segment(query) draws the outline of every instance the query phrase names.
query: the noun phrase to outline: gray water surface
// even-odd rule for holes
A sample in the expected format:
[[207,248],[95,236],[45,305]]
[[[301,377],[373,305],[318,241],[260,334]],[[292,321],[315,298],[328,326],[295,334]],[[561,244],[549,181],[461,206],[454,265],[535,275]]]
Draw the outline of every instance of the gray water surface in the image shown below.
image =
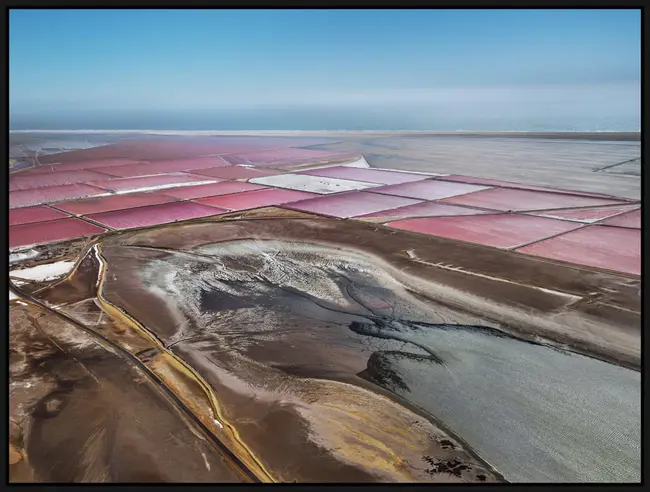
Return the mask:
[[400,335],[435,353],[444,363],[387,354],[386,361],[405,384],[392,390],[431,412],[468,443],[482,457],[512,482],[638,482],[640,478],[640,373],[586,357],[507,337],[495,336],[488,330],[424,326],[400,331]]

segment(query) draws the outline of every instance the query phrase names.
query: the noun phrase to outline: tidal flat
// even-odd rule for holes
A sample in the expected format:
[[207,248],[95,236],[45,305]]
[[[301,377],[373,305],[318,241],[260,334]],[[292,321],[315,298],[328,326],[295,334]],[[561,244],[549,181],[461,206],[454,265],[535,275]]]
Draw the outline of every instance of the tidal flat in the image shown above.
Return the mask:
[[[115,367],[133,367],[172,405],[191,434],[205,441],[206,480],[280,482],[630,482],[640,481],[640,428],[639,317],[628,314],[638,308],[634,282],[600,272],[581,275],[544,262],[404,232],[389,231],[370,224],[330,220],[272,210],[109,235],[86,247],[70,277],[31,294],[33,304],[11,307],[16,311],[50,310],[113,356]],[[57,453],[75,462],[59,478],[91,477],[100,481],[131,481],[139,468],[137,456],[128,469],[116,463],[113,452],[123,432],[111,419],[96,423],[82,412],[79,421],[87,420],[97,432],[79,434],[80,443],[64,449],[48,437],[17,448],[41,480],[53,479],[39,455]],[[180,437],[177,443],[142,440],[139,453],[155,463],[162,481],[187,481],[188,473],[166,463],[172,446],[187,446],[189,437]],[[603,304],[624,306],[620,316],[581,303],[596,289],[603,289]],[[59,344],[63,350],[87,350],[73,336]],[[55,389],[47,387],[37,396],[22,395],[45,405]],[[24,409],[23,434],[34,426],[38,418]],[[105,466],[104,474],[84,475],[90,461]],[[130,398],[124,406],[145,409],[151,400]],[[12,321],[11,333],[23,330],[26,320]],[[89,396],[69,397],[79,407]],[[75,435],[71,421],[60,425]],[[83,448],[86,461],[74,461]]]

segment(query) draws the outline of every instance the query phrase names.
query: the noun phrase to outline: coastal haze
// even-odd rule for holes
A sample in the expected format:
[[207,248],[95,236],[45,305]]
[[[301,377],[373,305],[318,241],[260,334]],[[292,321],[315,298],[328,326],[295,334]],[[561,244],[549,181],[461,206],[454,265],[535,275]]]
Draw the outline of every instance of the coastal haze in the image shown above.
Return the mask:
[[326,143],[304,146],[305,148],[362,154],[371,167],[388,168],[416,172],[459,174],[588,192],[602,193],[640,200],[641,147],[640,132],[467,132],[331,131],[189,131],[165,130],[143,132],[138,130],[86,132],[88,131],[15,131],[10,134],[10,159],[31,161],[35,155],[104,145],[121,140],[147,136],[193,137],[228,136],[238,137],[254,136],[299,138],[324,138]]

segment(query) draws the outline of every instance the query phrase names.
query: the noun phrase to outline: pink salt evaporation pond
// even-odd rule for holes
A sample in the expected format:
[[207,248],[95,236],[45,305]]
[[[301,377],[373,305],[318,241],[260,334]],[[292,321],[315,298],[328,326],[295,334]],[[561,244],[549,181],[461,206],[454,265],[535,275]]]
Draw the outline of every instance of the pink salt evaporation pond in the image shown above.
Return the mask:
[[280,189],[264,189],[259,190],[220,196],[215,196],[197,200],[195,202],[230,210],[243,210],[268,206],[284,204],[320,195],[300,191]]
[[124,158],[139,161],[164,160],[186,158],[191,158],[204,155],[213,155],[228,152],[242,152],[252,148],[274,148],[273,144],[266,146],[255,145],[255,141],[245,141],[241,139],[235,141],[231,138],[216,138],[212,137],[202,138],[185,137],[179,138],[155,138],[154,139],[146,138],[131,139],[107,145],[85,149],[75,150],[40,157],[40,161],[45,163],[56,162],[72,162],[105,159],[120,159]]
[[358,219],[378,219],[382,218],[386,221],[400,218],[421,217],[452,216],[488,214],[488,211],[444,204],[428,202],[423,202],[413,205],[375,212],[368,214],[357,216]]
[[372,193],[378,193],[382,194],[427,200],[436,200],[479,191],[488,189],[488,187],[461,183],[446,182],[429,179],[425,180],[386,186],[372,189]]
[[143,176],[186,171],[192,169],[212,168],[223,166],[230,166],[230,164],[220,157],[216,156],[203,157],[187,159],[181,159],[165,161],[158,161],[117,166],[113,166],[105,168],[97,168],[97,170],[114,176],[125,177]]
[[176,202],[115,211],[89,215],[88,218],[96,222],[114,229],[125,229],[151,226],[219,214],[225,212],[224,210],[191,202]]
[[595,207],[587,208],[552,210],[544,212],[537,212],[533,215],[545,216],[545,217],[579,221],[587,223],[595,222],[604,219],[621,214],[627,211],[631,211],[637,209],[639,205],[627,205],[623,206]]
[[176,188],[161,190],[157,193],[176,197],[180,199],[192,199],[224,195],[249,191],[266,189],[264,186],[243,182],[224,181],[217,183]]
[[116,195],[60,203],[56,205],[56,208],[77,215],[85,215],[133,208],[177,201],[179,199],[161,194],[145,193],[134,193],[130,194]]
[[33,173],[46,173],[58,171],[93,170],[99,168],[107,168],[126,165],[136,165],[142,162],[128,159],[99,159],[97,160],[93,160],[63,163],[47,165],[42,165],[34,168]]
[[203,175],[211,177],[230,180],[239,179],[249,179],[259,177],[276,175],[284,173],[286,171],[272,169],[268,168],[264,169],[247,166],[234,165],[232,166],[201,169],[191,169],[188,172],[198,175]]
[[339,218],[348,218],[366,214],[418,204],[421,201],[402,197],[373,194],[366,192],[351,192],[314,198],[290,204],[286,208]]
[[86,170],[80,170],[76,171],[65,171],[30,175],[10,174],[9,187],[10,191],[24,190],[47,187],[89,182],[108,178],[109,176],[98,172]]
[[44,163],[81,161],[86,160],[124,158],[136,160],[160,160],[232,153],[248,152],[252,150],[274,149],[299,145],[303,146],[320,144],[332,142],[331,139],[295,137],[263,137],[241,136],[204,136],[158,137],[149,137],[131,138],[107,145],[85,149],[69,151],[40,157],[39,160]]
[[340,158],[353,157],[353,154],[330,152],[330,151],[306,149],[287,148],[285,149],[269,150],[243,153],[231,154],[223,156],[226,160],[232,164],[254,164],[260,166],[271,166],[275,164],[307,163],[309,162]]
[[340,166],[331,167],[302,171],[297,174],[307,174],[316,176],[329,177],[375,183],[389,185],[423,180],[431,176],[409,173],[404,173],[389,171],[385,171],[363,168]]
[[624,205],[623,201],[546,192],[499,188],[494,188],[488,190],[444,199],[440,202],[451,204],[504,211],[526,211],[559,209],[575,207],[583,207],[609,205]]
[[514,214],[503,214],[495,215],[482,215],[446,217],[416,218],[401,220],[388,223],[387,225],[394,228],[438,236],[505,249],[517,247],[531,242],[576,229],[583,225],[566,221]]
[[609,195],[571,190],[566,190],[547,187],[537,186],[514,182],[504,181],[492,179],[458,175],[448,175],[436,178],[445,181],[451,181],[482,185],[494,187],[512,188],[535,191],[541,191],[552,192],[562,194],[567,194],[601,198],[616,198]]
[[641,231],[637,229],[597,226],[593,225],[563,235],[517,249],[518,252],[541,257],[636,275],[640,275],[641,267]]
[[11,210],[9,212],[9,225],[11,226],[15,225],[47,221],[69,217],[68,215],[58,210],[56,210],[46,206],[35,206],[33,207],[29,207]]
[[98,187],[82,184],[71,184],[73,185],[54,186],[36,189],[12,191],[9,194],[10,209],[36,205],[50,203],[104,194],[108,191]]
[[187,185],[191,183],[200,183],[204,184],[217,182],[216,179],[203,176],[196,176],[183,173],[175,173],[171,174],[163,174],[159,175],[130,178],[120,178],[116,179],[92,182],[89,184],[116,192],[124,192],[132,190],[146,190],[159,188],[176,185],[180,186]]
[[102,233],[105,229],[76,218],[65,218],[46,222],[30,223],[12,226],[9,229],[9,247],[14,248],[22,246],[34,245],[66,240]]
[[641,229],[641,209],[639,209],[626,213],[619,215],[603,221],[599,224],[611,226]]

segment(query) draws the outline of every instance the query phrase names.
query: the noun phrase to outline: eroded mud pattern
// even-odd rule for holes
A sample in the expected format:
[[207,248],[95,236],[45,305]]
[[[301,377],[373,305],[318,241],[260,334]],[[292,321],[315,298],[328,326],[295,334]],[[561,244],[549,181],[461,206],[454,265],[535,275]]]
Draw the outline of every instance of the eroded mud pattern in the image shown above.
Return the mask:
[[[301,240],[300,228],[319,228],[319,221],[295,221],[293,234],[256,234],[260,220],[196,225],[112,237],[90,248],[71,278],[34,296],[87,327],[90,333],[114,344],[111,364],[154,375],[160,383],[144,378],[153,389],[161,385],[179,401],[165,395],[169,415],[184,415],[182,422],[206,443],[204,476],[215,481],[231,479],[286,482],[417,481],[634,481],[640,478],[640,377],[636,371],[505,334],[500,323],[434,302],[435,287],[381,258],[350,244]],[[54,386],[32,410],[32,434],[41,444],[23,447],[39,478],[84,479],[88,466],[72,456],[100,454],[105,470],[89,477],[99,480],[130,480],[114,457],[124,432],[109,415],[110,406],[95,414],[80,399],[100,401],[81,384],[72,387],[82,395],[68,397],[83,418],[104,421],[92,425],[112,438],[78,436],[84,443],[63,448],[40,430],[56,391],[68,391]],[[130,456],[130,466],[141,467],[166,470],[160,480],[187,480],[188,475],[163,464],[167,444],[158,444],[131,436],[145,451]],[[70,459],[67,468],[46,472],[47,455]],[[153,436],[168,433],[155,419],[143,417]],[[153,404],[152,397],[142,396],[142,411]],[[76,435],[66,420],[57,427]],[[188,437],[179,439],[178,446],[190,446]],[[130,383],[115,381],[123,393]],[[130,354],[135,362],[126,362],[123,355]]]

